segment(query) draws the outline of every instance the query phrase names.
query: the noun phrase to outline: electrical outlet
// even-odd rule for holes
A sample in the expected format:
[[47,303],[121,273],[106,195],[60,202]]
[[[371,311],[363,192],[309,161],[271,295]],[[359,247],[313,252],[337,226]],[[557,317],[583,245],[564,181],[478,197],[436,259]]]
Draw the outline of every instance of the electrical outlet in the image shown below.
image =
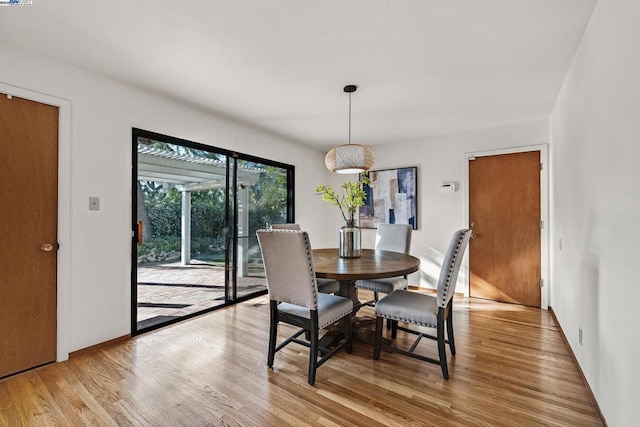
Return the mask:
[[582,345],[583,343],[583,330],[580,326],[579,328],[579,344]]

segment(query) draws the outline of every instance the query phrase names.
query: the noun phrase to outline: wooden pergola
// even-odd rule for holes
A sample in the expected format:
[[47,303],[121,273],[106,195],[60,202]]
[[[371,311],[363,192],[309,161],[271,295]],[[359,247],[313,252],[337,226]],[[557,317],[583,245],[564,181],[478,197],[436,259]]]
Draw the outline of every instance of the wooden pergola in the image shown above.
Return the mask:
[[[192,192],[218,188],[227,188],[227,165],[225,161],[193,155],[186,153],[177,153],[138,144],[138,180],[167,183],[175,185],[182,195],[181,212],[181,263],[189,266],[191,259],[191,196]],[[247,237],[249,218],[249,187],[255,185],[264,169],[251,167],[237,167],[237,186],[236,190],[238,207],[238,237]],[[238,275],[242,277],[248,274],[248,239],[238,238]]]

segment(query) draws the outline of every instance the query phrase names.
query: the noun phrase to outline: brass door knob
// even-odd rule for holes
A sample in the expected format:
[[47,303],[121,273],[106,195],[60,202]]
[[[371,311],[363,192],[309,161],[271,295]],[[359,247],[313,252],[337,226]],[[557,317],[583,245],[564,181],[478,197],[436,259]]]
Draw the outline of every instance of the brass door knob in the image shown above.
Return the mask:
[[54,250],[54,245],[53,245],[49,243],[45,243],[40,246],[40,250],[44,252],[50,252]]

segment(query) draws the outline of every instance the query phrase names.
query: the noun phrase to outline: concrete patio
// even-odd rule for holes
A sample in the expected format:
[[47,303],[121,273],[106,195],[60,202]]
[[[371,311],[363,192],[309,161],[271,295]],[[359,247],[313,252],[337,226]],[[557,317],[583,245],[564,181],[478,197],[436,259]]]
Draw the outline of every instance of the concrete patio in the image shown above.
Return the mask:
[[[162,322],[194,313],[224,304],[225,300],[224,267],[203,262],[193,261],[190,265],[183,265],[178,262],[145,266],[138,266],[137,271],[138,282],[137,291],[137,320],[139,329],[148,327]],[[266,289],[266,278],[257,276],[237,277],[237,294],[238,298],[261,291]]]

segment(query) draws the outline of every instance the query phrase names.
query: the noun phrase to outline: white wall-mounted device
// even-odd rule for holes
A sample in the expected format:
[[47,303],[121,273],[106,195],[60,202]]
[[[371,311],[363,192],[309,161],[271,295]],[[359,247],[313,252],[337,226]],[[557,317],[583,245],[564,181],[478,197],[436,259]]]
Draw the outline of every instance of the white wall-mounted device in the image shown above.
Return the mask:
[[442,193],[452,193],[456,191],[456,183],[452,182],[444,182],[440,184],[439,188],[439,192]]

